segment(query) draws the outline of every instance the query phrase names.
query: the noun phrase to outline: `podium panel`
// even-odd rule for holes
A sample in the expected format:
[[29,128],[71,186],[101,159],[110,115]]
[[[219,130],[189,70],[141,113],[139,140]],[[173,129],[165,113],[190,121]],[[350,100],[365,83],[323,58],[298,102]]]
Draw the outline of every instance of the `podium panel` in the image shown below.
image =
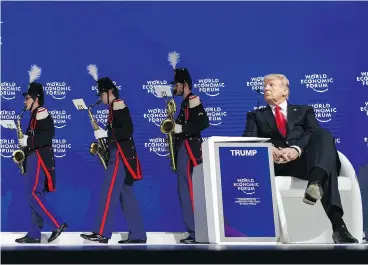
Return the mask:
[[248,143],[246,138],[228,137],[224,140],[220,137],[214,137],[213,139],[209,138],[202,145],[203,159],[203,181],[198,177],[193,181],[194,189],[195,211],[196,241],[217,244],[235,243],[233,244],[264,242],[275,243],[279,237],[279,222],[277,206],[271,143],[262,143],[263,139],[253,140]]

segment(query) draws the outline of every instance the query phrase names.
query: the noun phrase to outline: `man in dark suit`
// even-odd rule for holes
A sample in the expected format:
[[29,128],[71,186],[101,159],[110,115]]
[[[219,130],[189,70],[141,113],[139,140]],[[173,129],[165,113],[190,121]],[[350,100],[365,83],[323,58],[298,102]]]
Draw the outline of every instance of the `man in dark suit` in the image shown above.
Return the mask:
[[273,145],[273,154],[275,174],[281,176],[292,176],[309,181],[302,201],[313,206],[320,199],[328,218],[331,222],[333,230],[333,239],[335,243],[359,243],[349,232],[342,218],[343,212],[338,186],[338,176],[340,172],[341,165],[336,148],[334,144],[334,138],[330,132],[324,129],[320,128],[314,114],[313,108],[305,105],[292,105],[287,102],[289,91],[289,81],[284,75],[278,74],[271,74],[264,77],[264,95],[265,101],[269,104],[266,108],[256,111],[248,112],[246,126],[243,137],[260,137],[271,138],[270,141]]

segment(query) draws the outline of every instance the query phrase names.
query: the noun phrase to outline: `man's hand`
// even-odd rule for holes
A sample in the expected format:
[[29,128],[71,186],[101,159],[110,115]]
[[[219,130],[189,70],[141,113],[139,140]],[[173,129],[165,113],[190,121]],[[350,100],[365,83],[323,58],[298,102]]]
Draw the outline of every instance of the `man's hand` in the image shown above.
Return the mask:
[[294,160],[299,157],[299,153],[296,149],[292,148],[284,148],[283,150],[282,148],[282,153],[281,157],[289,162]]
[[96,139],[105,138],[109,137],[108,136],[108,135],[107,131],[106,131],[101,128],[99,128],[99,130],[94,131],[94,135]]
[[272,151],[273,155],[273,160],[274,162],[279,164],[281,163],[285,163],[285,159],[283,158],[282,157],[283,153],[283,149],[279,148],[273,147]]
[[25,136],[21,139],[19,139],[19,145],[22,147],[26,147],[27,145],[27,143],[28,135],[23,135]]

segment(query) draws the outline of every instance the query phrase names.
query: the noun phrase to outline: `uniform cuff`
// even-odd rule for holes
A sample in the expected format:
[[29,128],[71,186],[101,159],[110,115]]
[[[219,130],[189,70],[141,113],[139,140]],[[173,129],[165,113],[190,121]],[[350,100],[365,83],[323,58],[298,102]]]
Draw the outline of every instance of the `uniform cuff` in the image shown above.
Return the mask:
[[293,148],[297,150],[299,154],[299,158],[301,156],[302,152],[300,147],[294,145],[290,147]]
[[174,132],[177,134],[182,133],[183,132],[182,125],[178,124],[175,124]]

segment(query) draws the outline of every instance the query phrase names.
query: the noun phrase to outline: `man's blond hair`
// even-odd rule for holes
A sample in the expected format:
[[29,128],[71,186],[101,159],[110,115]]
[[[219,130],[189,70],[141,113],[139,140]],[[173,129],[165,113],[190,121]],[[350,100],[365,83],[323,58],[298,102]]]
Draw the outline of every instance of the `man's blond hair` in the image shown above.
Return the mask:
[[279,79],[282,83],[283,85],[287,87],[288,94],[286,98],[287,99],[288,99],[290,91],[289,90],[289,85],[290,85],[289,81],[285,75],[281,74],[269,74],[265,76],[264,77],[264,83],[265,85],[271,80],[275,79]]

